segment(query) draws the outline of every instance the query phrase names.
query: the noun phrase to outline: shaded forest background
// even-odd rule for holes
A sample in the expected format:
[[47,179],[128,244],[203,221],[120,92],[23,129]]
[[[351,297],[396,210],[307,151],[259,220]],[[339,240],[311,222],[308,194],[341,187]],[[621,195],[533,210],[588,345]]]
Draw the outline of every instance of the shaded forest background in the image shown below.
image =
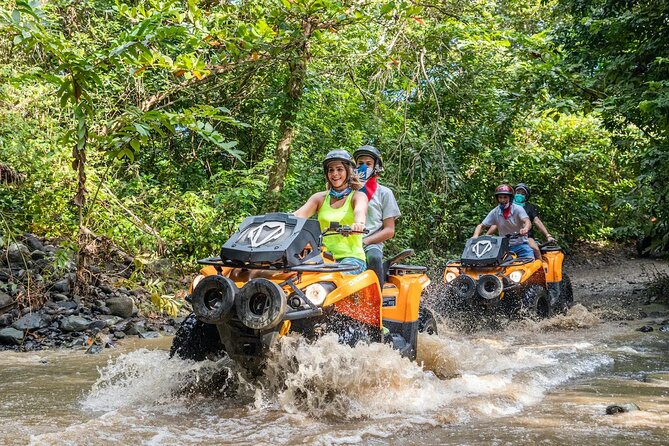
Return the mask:
[[0,12],[0,207],[2,244],[24,231],[57,238],[85,265],[85,247],[92,234],[106,237],[134,258],[161,256],[184,262],[215,254],[243,217],[272,210],[292,211],[324,185],[320,160],[329,150],[371,144],[383,151],[386,170],[380,180],[394,190],[403,214],[388,251],[412,246],[424,261],[438,264],[458,251],[494,203],[492,193],[496,184],[526,182],[550,232],[565,243],[651,235],[654,249],[669,243],[669,2],[665,0],[481,0],[477,1],[189,0],[108,1],[96,0],[11,1]]

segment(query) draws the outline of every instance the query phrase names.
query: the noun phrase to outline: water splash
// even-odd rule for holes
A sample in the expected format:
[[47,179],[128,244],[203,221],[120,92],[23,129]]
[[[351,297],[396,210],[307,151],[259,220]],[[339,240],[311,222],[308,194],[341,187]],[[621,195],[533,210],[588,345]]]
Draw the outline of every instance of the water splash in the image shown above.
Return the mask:
[[[482,333],[466,334],[450,331],[447,326],[439,325],[440,336],[419,336],[417,361],[410,361],[384,343],[360,344],[354,348],[339,344],[335,335],[327,335],[312,343],[296,335],[285,337],[277,344],[268,361],[265,375],[258,381],[248,382],[230,360],[195,362],[168,358],[167,352],[141,349],[118,357],[99,370],[100,376],[82,402],[83,407],[93,413],[106,412],[65,432],[34,437],[34,444],[68,444],[62,440],[69,437],[73,445],[84,435],[90,437],[90,444],[100,444],[115,435],[128,443],[157,444],[199,444],[226,439],[227,444],[267,444],[270,439],[283,438],[282,444],[299,442],[317,444],[352,443],[404,435],[415,431],[418,425],[438,426],[513,415],[542,400],[547,392],[575,376],[589,373],[612,360],[605,354],[593,352],[593,344],[575,342],[570,331],[557,332],[567,339],[555,339],[555,332],[547,333],[536,325],[500,333]],[[222,374],[227,378],[221,381],[213,378]]]
[[189,394],[195,394],[202,389],[207,389],[207,393],[220,395],[233,386],[238,375],[234,373],[234,366],[226,357],[216,362],[208,361],[196,362],[169,357],[167,352],[159,350],[150,351],[145,349],[139,349],[109,361],[105,367],[99,370],[100,376],[82,402],[82,406],[86,409],[96,411],[109,411],[129,406],[150,405],[164,405],[174,407],[179,407],[174,398]]
[[433,410],[449,401],[453,397],[447,392],[443,392],[443,382],[433,373],[425,370],[418,364],[402,357],[387,344],[360,344],[354,348],[338,343],[336,335],[327,335],[310,344],[297,335],[283,338],[278,349],[269,360],[265,380],[267,391],[274,393],[279,407],[290,413],[306,413],[313,417],[335,417],[350,418],[373,417],[379,414],[400,413],[422,413],[428,410]]
[[581,304],[577,304],[572,306],[565,315],[558,315],[552,318],[541,321],[538,327],[543,330],[574,330],[593,327],[601,322],[600,318],[596,315],[589,311],[586,307]]

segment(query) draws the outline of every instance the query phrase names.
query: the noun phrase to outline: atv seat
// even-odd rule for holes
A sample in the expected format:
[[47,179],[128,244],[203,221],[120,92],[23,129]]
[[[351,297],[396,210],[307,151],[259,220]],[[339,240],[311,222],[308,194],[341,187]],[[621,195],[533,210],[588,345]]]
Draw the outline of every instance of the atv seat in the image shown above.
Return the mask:
[[[398,262],[415,254],[415,251],[412,249],[406,249],[394,256],[386,260],[383,264],[384,280],[387,281],[389,273]],[[401,269],[412,268],[417,268],[409,265],[400,265],[406,268]],[[417,267],[420,268],[425,268],[423,267]]]

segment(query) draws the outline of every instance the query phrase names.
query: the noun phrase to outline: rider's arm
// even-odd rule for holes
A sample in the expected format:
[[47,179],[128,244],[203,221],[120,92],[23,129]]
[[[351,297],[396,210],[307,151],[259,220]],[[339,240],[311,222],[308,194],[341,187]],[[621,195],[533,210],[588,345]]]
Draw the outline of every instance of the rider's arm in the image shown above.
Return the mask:
[[476,228],[473,235],[473,238],[478,238],[481,232],[484,228],[488,228],[489,226],[482,223],[476,227]]
[[534,223],[537,227],[544,235],[547,241],[552,241],[556,240],[552,236],[547,230],[543,223],[538,216],[534,218]]
[[494,234],[497,230],[497,226],[496,225],[492,225],[488,230],[486,234],[486,235],[490,235]]
[[305,218],[309,218],[317,212],[321,206],[323,202],[325,196],[325,192],[319,192],[312,195],[304,205],[294,212],[294,216]]
[[473,238],[479,237],[482,231],[491,227],[495,225],[497,221],[496,217],[497,213],[497,208],[493,208],[488,214],[482,222],[482,223],[477,226],[474,233]]
[[530,219],[526,217],[522,219],[523,225],[524,226],[520,229],[519,233],[524,236],[528,234],[528,233],[531,228],[531,224]]
[[383,220],[381,229],[368,236],[363,239],[363,244],[366,245],[381,243],[393,237],[395,233],[395,217],[390,217]]
[[352,203],[354,212],[354,224],[350,227],[354,231],[363,231],[365,227],[366,218],[368,206],[368,201],[367,197],[364,193],[355,191],[352,199]]

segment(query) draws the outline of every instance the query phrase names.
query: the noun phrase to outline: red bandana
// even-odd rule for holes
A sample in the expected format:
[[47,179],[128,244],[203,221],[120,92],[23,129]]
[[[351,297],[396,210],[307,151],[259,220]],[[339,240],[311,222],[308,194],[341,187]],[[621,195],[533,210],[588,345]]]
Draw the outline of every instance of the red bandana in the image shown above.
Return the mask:
[[511,203],[508,203],[507,207],[504,208],[503,213],[504,218],[507,219],[509,218],[512,206],[511,207]]
[[368,200],[371,200],[378,187],[377,180],[377,175],[374,175],[366,181],[365,186],[360,190],[363,192],[367,195]]

